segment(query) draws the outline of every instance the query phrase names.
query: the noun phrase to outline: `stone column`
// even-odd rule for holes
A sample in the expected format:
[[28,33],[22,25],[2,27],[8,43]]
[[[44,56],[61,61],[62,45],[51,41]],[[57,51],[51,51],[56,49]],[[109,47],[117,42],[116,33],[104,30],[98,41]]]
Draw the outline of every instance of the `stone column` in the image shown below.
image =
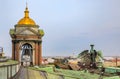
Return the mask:
[[36,41],[35,46],[35,65],[38,65],[38,43]]
[[12,59],[15,60],[15,44],[13,40],[12,43]]
[[43,64],[42,63],[42,43],[40,41],[38,45],[39,45],[39,58],[38,56],[39,60],[39,65]]
[[16,42],[15,47],[15,60],[19,61],[19,44],[20,43]]

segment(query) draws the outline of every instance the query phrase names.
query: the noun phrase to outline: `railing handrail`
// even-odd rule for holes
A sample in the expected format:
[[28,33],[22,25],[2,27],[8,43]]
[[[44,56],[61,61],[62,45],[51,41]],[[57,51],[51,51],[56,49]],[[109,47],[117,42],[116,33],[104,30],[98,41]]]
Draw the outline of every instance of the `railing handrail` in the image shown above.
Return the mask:
[[0,65],[0,67],[5,67],[10,66],[19,65],[21,63],[17,62],[19,63],[12,64],[8,64]]

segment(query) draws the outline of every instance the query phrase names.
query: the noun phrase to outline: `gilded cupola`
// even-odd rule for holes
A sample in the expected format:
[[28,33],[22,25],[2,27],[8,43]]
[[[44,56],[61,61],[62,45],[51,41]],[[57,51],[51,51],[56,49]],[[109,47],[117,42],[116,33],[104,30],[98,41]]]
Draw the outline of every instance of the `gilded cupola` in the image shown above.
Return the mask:
[[32,20],[29,16],[29,11],[27,5],[26,8],[24,12],[24,17],[18,21],[18,24],[21,25],[36,25],[36,24],[33,19]]

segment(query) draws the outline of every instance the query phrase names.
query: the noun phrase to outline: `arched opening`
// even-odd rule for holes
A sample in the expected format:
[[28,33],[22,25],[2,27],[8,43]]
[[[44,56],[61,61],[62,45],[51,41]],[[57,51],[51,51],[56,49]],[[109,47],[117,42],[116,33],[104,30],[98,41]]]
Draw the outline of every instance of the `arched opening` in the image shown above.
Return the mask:
[[34,65],[33,64],[33,57],[32,59],[33,53],[33,49],[31,45],[27,43],[25,43],[24,45],[23,43],[21,50],[22,48],[21,53],[21,65],[28,66]]

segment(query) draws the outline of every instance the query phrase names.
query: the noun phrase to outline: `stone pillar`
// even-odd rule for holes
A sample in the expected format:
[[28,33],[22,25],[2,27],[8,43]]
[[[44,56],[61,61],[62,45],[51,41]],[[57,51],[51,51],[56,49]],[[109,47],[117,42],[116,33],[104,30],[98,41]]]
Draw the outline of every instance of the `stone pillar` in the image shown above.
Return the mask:
[[42,63],[42,43],[40,41],[38,45],[39,45],[39,58],[38,56],[39,60],[39,65],[43,64]]
[[38,43],[36,41],[35,46],[35,65],[38,65]]
[[15,47],[15,60],[19,61],[19,44],[20,43],[16,42]]
[[15,60],[15,44],[13,40],[12,43],[12,59]]

